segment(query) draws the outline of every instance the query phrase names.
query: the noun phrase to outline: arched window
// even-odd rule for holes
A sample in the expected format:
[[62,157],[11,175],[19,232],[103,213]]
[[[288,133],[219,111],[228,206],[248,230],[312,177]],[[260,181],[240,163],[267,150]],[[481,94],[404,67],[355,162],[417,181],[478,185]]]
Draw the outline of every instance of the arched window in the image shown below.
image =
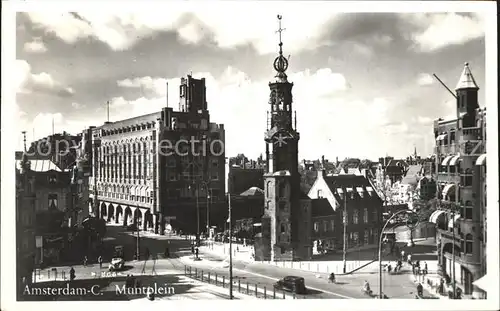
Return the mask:
[[465,238],[465,254],[472,254],[472,252],[473,238],[471,234],[467,234]]
[[472,220],[473,218],[473,209],[472,202],[468,200],[468,201],[465,202],[465,219]]
[[269,197],[270,197],[270,192],[271,194],[270,190],[271,186],[272,186],[271,181],[268,181],[266,184],[266,196]]
[[265,208],[268,209],[270,208],[270,203],[272,202],[268,200],[266,203]]
[[318,199],[321,198],[323,198],[323,194],[321,189],[317,190],[317,195]]

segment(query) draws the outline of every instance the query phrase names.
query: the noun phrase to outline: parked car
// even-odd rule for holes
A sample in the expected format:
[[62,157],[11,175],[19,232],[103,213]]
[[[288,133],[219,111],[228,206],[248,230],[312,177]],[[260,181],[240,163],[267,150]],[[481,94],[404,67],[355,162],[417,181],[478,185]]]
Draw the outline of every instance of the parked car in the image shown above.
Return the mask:
[[123,269],[124,267],[125,262],[123,258],[117,257],[113,258],[112,257],[109,267],[109,271],[118,271]]
[[288,291],[298,294],[306,294],[307,290],[305,286],[305,282],[304,278],[295,276],[286,276],[275,283],[274,286],[276,289]]

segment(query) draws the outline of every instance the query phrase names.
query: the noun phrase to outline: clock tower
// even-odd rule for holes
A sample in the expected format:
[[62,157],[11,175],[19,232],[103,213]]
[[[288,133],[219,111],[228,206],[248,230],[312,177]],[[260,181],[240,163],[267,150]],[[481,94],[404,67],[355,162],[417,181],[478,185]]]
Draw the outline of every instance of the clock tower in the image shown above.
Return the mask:
[[292,107],[292,91],[293,83],[288,81],[286,73],[288,66],[288,59],[283,56],[281,34],[284,29],[281,28],[281,16],[278,14],[279,28],[279,55],[275,58],[273,66],[276,71],[275,80],[269,83],[270,92],[267,128],[265,134],[267,170],[264,175],[265,193],[265,202],[264,215],[262,221],[262,233],[263,241],[267,246],[267,261],[309,259],[312,253],[310,245],[310,199],[300,190],[300,176],[298,170],[298,144],[300,136],[296,128],[296,121]]

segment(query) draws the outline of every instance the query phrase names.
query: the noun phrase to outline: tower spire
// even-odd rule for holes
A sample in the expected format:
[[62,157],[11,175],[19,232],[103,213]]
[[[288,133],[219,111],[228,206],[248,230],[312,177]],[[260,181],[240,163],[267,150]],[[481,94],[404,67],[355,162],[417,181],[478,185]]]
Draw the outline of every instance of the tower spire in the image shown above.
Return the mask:
[[26,131],[22,131],[23,136],[24,152],[27,152],[27,145],[26,141],[27,143],[26,136]]
[[281,22],[282,18],[282,16],[281,15],[277,15],[278,23],[279,27],[277,31],[275,32],[279,34],[279,53],[278,57],[276,57],[274,61],[273,66],[277,73],[276,77],[278,82],[287,82],[287,76],[285,72],[287,70],[288,66],[288,60],[283,56],[283,52],[282,45],[283,47],[282,36],[282,32],[286,29],[282,28]]

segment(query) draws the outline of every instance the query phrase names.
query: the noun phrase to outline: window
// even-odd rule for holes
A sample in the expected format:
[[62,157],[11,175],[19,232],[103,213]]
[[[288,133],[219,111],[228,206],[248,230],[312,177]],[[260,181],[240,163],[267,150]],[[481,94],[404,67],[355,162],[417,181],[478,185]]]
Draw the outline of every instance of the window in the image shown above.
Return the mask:
[[364,208],[363,217],[363,221],[364,223],[368,223],[368,209],[366,208]]
[[215,181],[219,180],[219,172],[215,171],[217,172],[212,172],[212,180],[216,180]]
[[335,226],[335,222],[334,219],[331,219],[330,221],[330,225],[331,231],[334,231]]
[[328,231],[328,223],[325,219],[325,221],[323,221],[323,231],[326,232]]
[[267,209],[271,208],[270,207],[271,200],[270,202],[269,199],[266,203],[266,207],[265,205],[266,209]]
[[281,233],[286,233],[286,225],[282,223],[281,226]]
[[465,204],[465,219],[470,220],[474,219],[473,218],[473,209],[472,202],[470,201],[466,201]]
[[467,234],[465,240],[465,253],[468,254],[472,254],[472,251],[473,239],[471,234]]
[[286,202],[279,202],[279,207],[280,211],[284,211],[286,210],[286,206],[287,206]]
[[175,167],[176,165],[176,159],[174,157],[170,157],[168,160],[167,166],[170,167]]
[[365,245],[369,244],[369,240],[370,234],[369,230],[365,230],[364,233],[364,243]]
[[319,198],[323,198],[322,190],[317,190],[317,197]]
[[58,198],[57,194],[49,194],[48,197],[48,208],[51,209],[57,209],[58,205]]
[[317,233],[319,230],[319,223],[318,222],[314,222],[314,231]]
[[268,181],[266,184],[266,196],[269,197],[270,197],[270,191],[271,185],[272,187],[271,181]]
[[353,245],[357,245],[359,242],[359,233],[357,232],[353,232],[352,235],[352,243]]
[[286,183],[284,182],[280,182],[279,185],[279,197],[281,198],[285,198],[286,196]]
[[374,222],[378,222],[379,218],[377,211],[378,210],[373,210],[372,213],[372,221]]
[[50,175],[49,178],[49,183],[56,183],[57,181],[57,176],[55,175]]
[[352,220],[353,224],[358,224],[359,220],[359,214],[358,210],[354,210],[352,216]]

